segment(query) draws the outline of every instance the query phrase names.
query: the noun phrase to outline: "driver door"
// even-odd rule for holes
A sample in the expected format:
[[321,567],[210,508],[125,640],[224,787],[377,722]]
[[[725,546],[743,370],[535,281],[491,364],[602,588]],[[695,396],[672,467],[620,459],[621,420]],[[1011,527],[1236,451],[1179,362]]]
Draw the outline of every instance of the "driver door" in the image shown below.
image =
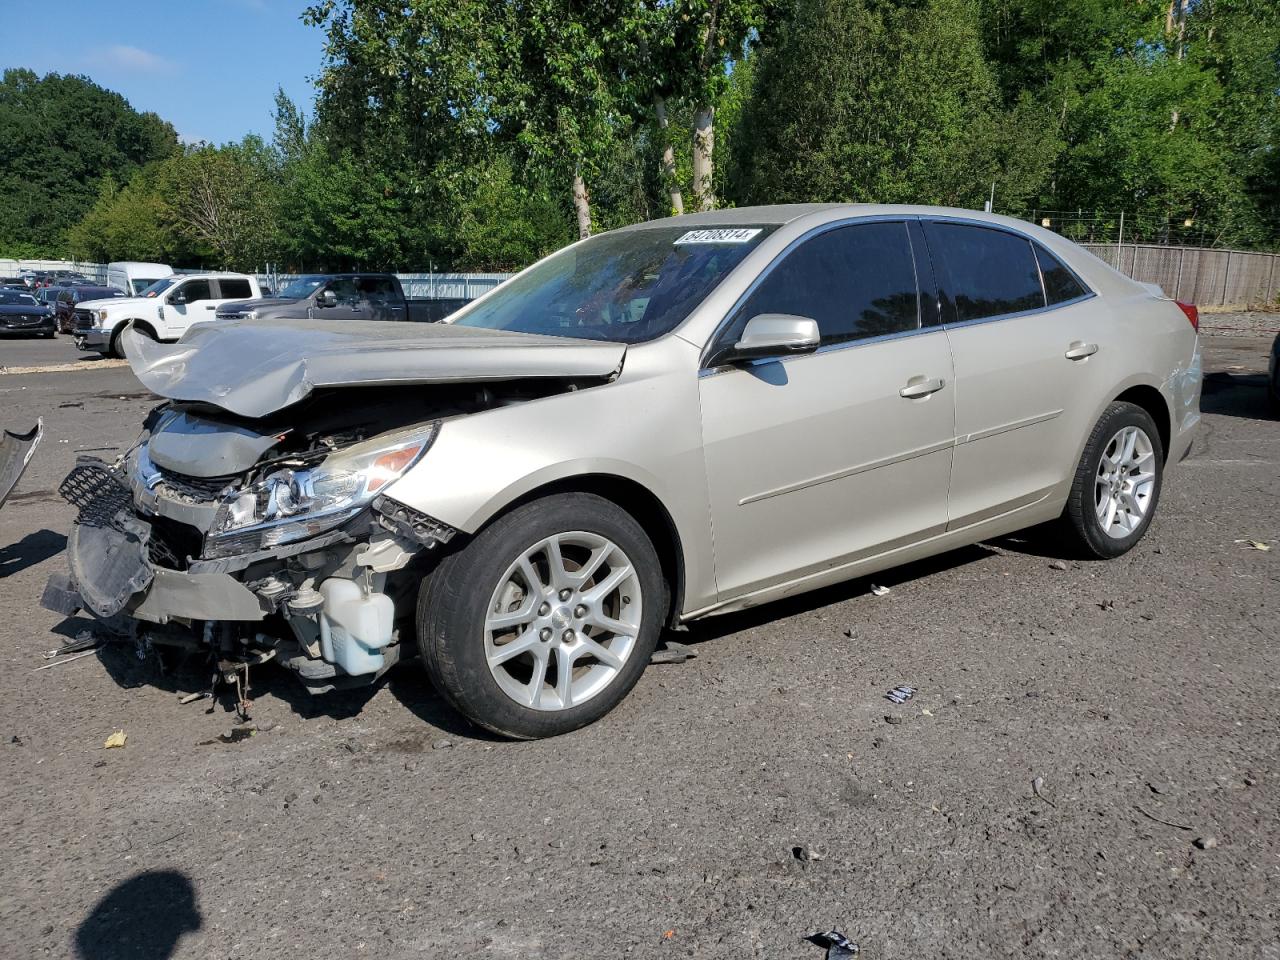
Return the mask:
[[941,533],[945,528],[954,431],[954,395],[951,353],[931,295],[921,298],[917,272],[930,292],[933,282],[923,244],[913,245],[911,234],[919,225],[890,221],[844,224],[809,237],[771,266],[732,317],[713,350],[735,343],[750,317],[766,313],[794,314],[817,320],[822,339],[817,353],[704,369],[699,385],[714,539],[716,578],[722,600],[815,575]]
[[194,279],[184,281],[167,294],[164,318],[165,339],[177,339],[194,323],[213,320],[216,304],[213,299],[211,284],[208,279]]

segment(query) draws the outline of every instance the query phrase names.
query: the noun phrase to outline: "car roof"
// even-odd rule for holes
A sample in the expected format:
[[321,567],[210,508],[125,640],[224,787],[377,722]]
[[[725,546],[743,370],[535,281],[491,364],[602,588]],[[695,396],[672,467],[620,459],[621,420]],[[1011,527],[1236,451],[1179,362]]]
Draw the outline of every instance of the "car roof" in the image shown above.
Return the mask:
[[622,230],[635,230],[659,227],[700,226],[779,226],[810,217],[825,219],[842,216],[854,217],[899,216],[954,217],[1025,229],[1035,226],[1025,221],[977,210],[926,205],[855,203],[796,203],[728,208],[647,221],[622,228]]

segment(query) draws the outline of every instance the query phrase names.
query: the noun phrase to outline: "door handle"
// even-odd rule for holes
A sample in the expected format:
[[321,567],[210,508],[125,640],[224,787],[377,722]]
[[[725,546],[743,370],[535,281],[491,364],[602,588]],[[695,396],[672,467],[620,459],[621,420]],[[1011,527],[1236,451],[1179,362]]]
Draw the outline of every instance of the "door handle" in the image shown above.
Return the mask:
[[900,396],[907,399],[917,399],[926,397],[944,388],[946,382],[940,378],[926,378],[918,376],[908,380],[908,384],[899,390]]
[[1073,361],[1083,360],[1097,353],[1099,348],[1097,344],[1093,343],[1087,343],[1080,341],[1074,341],[1070,345],[1065,354],[1066,358]]
[[214,310],[216,306],[216,305],[211,304],[205,306],[204,309],[209,310]]

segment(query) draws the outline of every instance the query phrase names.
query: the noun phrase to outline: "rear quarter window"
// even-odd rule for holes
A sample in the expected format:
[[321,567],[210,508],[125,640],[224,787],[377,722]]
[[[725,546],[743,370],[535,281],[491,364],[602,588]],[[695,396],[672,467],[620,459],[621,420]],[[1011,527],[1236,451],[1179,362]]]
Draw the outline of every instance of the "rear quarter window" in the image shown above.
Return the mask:
[[1002,230],[948,222],[926,222],[924,226],[935,265],[939,267],[939,279],[944,299],[949,302],[952,322],[964,322],[985,319],[1042,308],[1047,305],[1031,240]]
[[1040,267],[1046,297],[1049,305],[1057,305],[1084,297],[1088,292],[1069,269],[1052,254],[1038,244],[1033,247]]

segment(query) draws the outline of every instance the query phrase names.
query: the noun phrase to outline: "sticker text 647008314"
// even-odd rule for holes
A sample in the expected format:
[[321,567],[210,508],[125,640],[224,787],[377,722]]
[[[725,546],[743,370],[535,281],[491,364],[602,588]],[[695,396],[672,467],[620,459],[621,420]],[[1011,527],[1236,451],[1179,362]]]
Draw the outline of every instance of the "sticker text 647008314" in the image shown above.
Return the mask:
[[761,228],[708,228],[687,231],[673,242],[677,245],[685,244],[718,243],[746,243],[761,232]]

